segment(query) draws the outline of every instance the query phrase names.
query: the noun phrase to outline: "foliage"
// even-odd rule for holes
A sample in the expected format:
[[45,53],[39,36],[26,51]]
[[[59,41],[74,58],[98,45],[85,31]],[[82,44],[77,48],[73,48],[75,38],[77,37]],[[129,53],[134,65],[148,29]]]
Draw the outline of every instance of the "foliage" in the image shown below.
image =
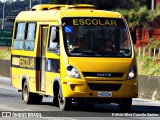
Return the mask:
[[129,9],[131,10],[118,9],[114,10],[120,12],[127,20],[129,22],[129,26],[132,27],[137,26],[139,26],[143,27],[148,24],[146,24],[147,22],[147,16],[149,15],[148,10],[146,6],[143,6],[138,9]]
[[[97,9],[106,10],[111,10],[120,12],[127,20],[131,28],[132,27],[139,26],[139,27],[148,28],[153,28],[159,26],[160,26],[160,7],[159,5],[155,11],[153,11],[149,10],[149,9],[151,5],[151,0],[150,1],[146,0],[41,0],[43,3],[47,1],[50,1],[50,3],[55,4],[91,4],[95,5]],[[17,0],[17,1],[10,3],[12,2],[6,2],[4,7],[8,9],[5,9],[5,16],[7,16],[9,12],[17,10],[18,11],[20,11],[25,10],[29,8],[29,0],[25,0],[23,1]],[[0,17],[2,18],[3,7],[3,3],[1,1],[0,3]],[[39,0],[32,0],[32,6],[38,4],[39,4]]]
[[[144,54],[146,55],[144,57],[140,56],[137,56],[138,68],[138,74],[140,75],[155,76],[159,76],[160,74],[160,58],[156,57],[158,56],[154,57],[149,57],[148,54]],[[160,41],[152,40],[154,41],[149,41],[151,42],[144,47],[146,47],[146,51],[150,52],[149,51],[149,49],[151,50],[151,54],[153,54],[154,48],[156,48],[156,54],[160,53],[159,52],[160,45]],[[137,54],[138,53],[138,49],[136,49]]]
[[0,52],[0,59],[10,60],[10,52],[9,48],[5,47],[1,47]]
[[50,3],[53,4],[60,4],[61,3],[62,4],[60,0],[50,0]]
[[145,45],[146,49],[150,49],[148,48],[153,49],[155,48],[158,49],[160,48],[160,41],[152,40],[154,41],[150,41],[148,45],[147,43],[146,47]]
[[[10,12],[15,11],[22,11],[30,9],[29,8],[29,0],[24,0],[26,1],[11,2],[13,3],[6,2],[5,4],[0,2],[0,18],[2,18],[3,14],[3,4],[4,6],[4,17],[6,17]],[[39,0],[35,0],[33,1],[32,2],[32,6],[37,5],[35,4],[39,4]]]
[[[135,7],[135,3],[134,0],[50,0],[50,3],[54,3],[65,4],[91,4],[95,5],[97,9],[110,10],[114,9],[115,8],[123,8],[128,9],[133,8]],[[115,3],[117,4],[112,4]]]
[[138,66],[138,74],[140,75],[155,76],[159,76],[160,74],[160,61],[159,63],[160,59],[151,58],[145,57],[141,58],[143,57],[139,57],[137,58]]
[[[86,4],[91,4],[95,5],[97,9],[108,10],[112,10],[120,12],[127,20],[129,24],[130,27],[134,27],[137,26],[141,28],[151,28],[155,27],[160,26],[160,12],[157,11],[160,11],[160,6],[154,11],[149,10],[151,7],[151,1],[145,0],[51,0],[51,3],[55,3],[74,4],[83,4],[88,3]],[[115,3],[117,4],[112,4]]]
[[160,23],[160,11],[159,13],[160,9],[160,5],[158,5],[158,7],[153,11],[151,11],[147,14],[149,14],[147,18],[148,19],[148,23],[150,26],[148,27],[153,28],[157,28],[158,27],[159,29]]
[[[5,1],[7,2],[4,3],[0,2],[0,18],[2,18],[3,16],[3,4],[4,6],[4,17],[9,16],[8,15],[9,13],[13,11],[22,11],[29,10],[29,4],[30,4],[29,0],[23,0],[25,1],[18,0],[14,2],[10,2],[6,0]],[[40,0],[32,0],[32,4],[31,5],[33,6],[39,4],[40,4]],[[41,0],[42,5],[43,4],[45,4],[49,3],[50,0]],[[58,1],[60,0],[56,0]]]

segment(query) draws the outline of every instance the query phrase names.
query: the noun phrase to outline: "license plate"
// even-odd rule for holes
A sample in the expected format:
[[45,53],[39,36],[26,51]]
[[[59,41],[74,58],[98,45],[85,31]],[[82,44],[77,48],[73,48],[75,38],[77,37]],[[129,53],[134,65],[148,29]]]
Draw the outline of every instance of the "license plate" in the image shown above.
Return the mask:
[[98,97],[112,97],[112,92],[98,92]]

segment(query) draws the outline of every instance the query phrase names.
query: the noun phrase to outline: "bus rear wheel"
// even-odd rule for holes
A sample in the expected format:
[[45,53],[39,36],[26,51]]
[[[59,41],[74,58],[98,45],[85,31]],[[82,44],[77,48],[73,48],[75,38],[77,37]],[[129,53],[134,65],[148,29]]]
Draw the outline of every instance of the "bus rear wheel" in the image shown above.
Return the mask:
[[32,104],[34,101],[34,93],[29,92],[29,86],[27,82],[24,82],[23,88],[22,91],[23,101],[27,104]]
[[132,98],[123,98],[125,99],[120,99],[119,104],[119,110],[122,112],[129,112],[131,110],[132,102]]

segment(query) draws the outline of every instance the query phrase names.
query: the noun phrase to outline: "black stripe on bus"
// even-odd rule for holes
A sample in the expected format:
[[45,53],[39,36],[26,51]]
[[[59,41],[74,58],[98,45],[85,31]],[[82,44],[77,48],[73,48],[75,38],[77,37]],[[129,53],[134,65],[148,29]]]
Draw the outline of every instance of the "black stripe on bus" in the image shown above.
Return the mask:
[[[12,63],[11,61],[11,67],[20,68],[34,70],[40,70],[41,66],[41,57],[36,57],[26,56],[12,55],[11,58]],[[45,71],[50,72],[60,73],[59,72],[60,68],[60,61],[59,59],[55,59],[45,58]]]
[[41,58],[39,57],[23,56],[17,55],[12,55],[11,58],[11,67],[20,68],[27,69],[36,70],[40,70],[40,68]]

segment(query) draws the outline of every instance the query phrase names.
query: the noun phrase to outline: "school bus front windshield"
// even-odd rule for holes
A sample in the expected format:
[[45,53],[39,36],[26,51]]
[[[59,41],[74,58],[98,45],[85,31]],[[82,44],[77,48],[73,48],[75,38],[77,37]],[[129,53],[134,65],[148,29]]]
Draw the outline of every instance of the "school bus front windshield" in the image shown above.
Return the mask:
[[68,55],[69,56],[82,57],[80,56],[97,57],[118,57],[116,58],[123,57],[131,57],[132,49],[131,45],[131,41],[127,28],[123,19],[103,18],[63,18],[62,21],[64,25],[63,27],[64,41],[65,45],[65,49]]

